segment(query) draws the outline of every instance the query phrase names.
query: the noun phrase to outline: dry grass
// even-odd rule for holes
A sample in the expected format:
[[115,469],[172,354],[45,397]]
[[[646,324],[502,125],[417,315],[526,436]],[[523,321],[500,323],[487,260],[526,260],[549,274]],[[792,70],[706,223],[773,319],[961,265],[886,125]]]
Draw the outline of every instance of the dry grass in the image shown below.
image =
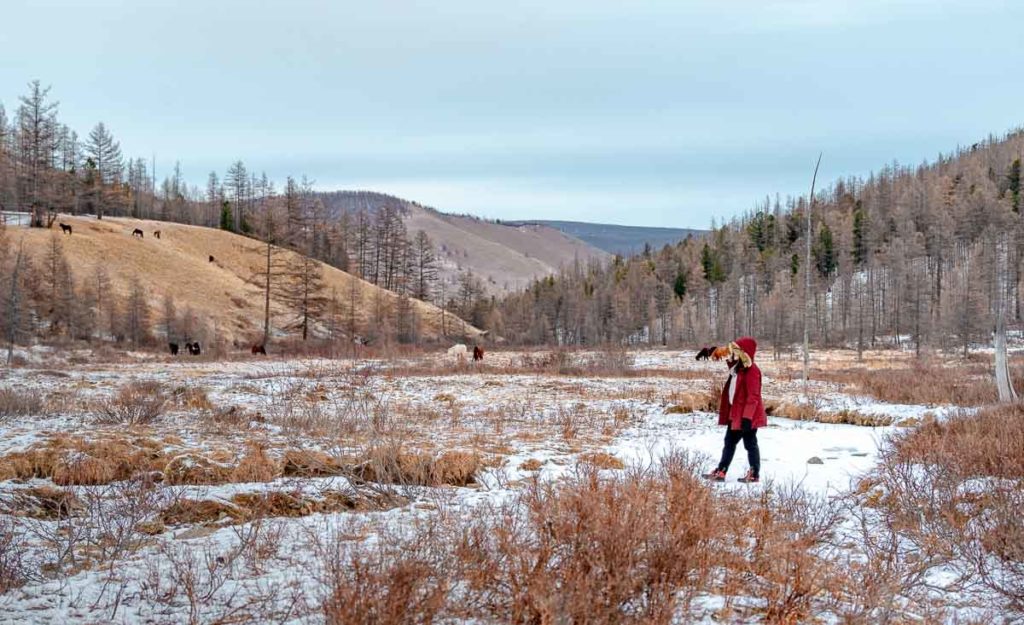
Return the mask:
[[978,584],[996,593],[1006,601],[999,609],[1024,615],[1024,521],[1019,514],[1024,504],[1024,430],[1020,426],[1024,418],[1024,406],[1017,404],[982,409],[977,415],[959,415],[944,422],[934,421],[898,433],[885,443],[880,464],[860,486],[858,497],[882,516],[881,528],[894,528],[897,539],[891,542],[931,567],[957,571],[964,589]]
[[38,519],[47,519],[51,520],[70,516],[79,513],[83,510],[83,504],[71,490],[44,485],[19,490],[14,494],[12,507],[7,513]]
[[199,500],[180,498],[160,512],[158,525],[152,527],[158,533],[169,526],[201,525],[206,526],[227,526],[269,518],[294,518],[317,514],[358,511],[376,511],[389,509],[408,503],[405,499],[391,494],[352,491],[326,490],[311,494],[305,494],[297,491],[272,490],[268,491],[235,494],[230,500],[212,499]]
[[211,484],[270,481],[282,475],[293,477],[314,477],[344,474],[352,469],[339,460],[321,452],[291,448],[275,452],[257,440],[249,440],[241,450],[226,448],[200,450],[186,446],[181,440],[168,436],[159,441],[148,432],[137,434],[99,432],[87,438],[80,436],[54,435],[24,451],[12,452],[0,457],[0,480],[41,478],[50,480],[59,485],[103,485],[143,476],[172,484]]
[[[695,474],[696,460],[676,455],[652,470],[604,477],[591,468],[561,483],[532,482],[514,501],[486,508],[471,517],[443,516],[416,527],[411,534],[381,537],[365,549],[341,537],[323,554],[330,577],[330,593],[322,607],[329,623],[421,623],[453,620],[520,623],[660,623],[687,622],[694,598],[706,593],[725,597],[726,611],[717,617],[738,622],[805,623],[820,615],[848,616],[838,606],[848,604],[860,591],[830,548],[840,509],[832,502],[809,498],[797,491],[777,492],[770,489],[755,498],[720,496]],[[741,597],[749,607],[731,605]],[[889,621],[901,613],[894,606]]]
[[816,371],[814,378],[851,385],[858,391],[882,401],[893,403],[934,405],[947,404],[969,407],[993,403],[997,398],[993,377],[983,368],[971,365],[955,364],[945,366],[938,364],[924,364],[919,361],[913,361],[909,367],[884,369],[857,368],[834,371]]
[[600,469],[615,469],[620,470],[625,468],[624,463],[618,458],[611,454],[604,452],[597,451],[580,454],[577,459],[579,463],[591,466]]
[[282,461],[282,475],[290,477],[323,477],[340,475],[345,472],[346,468],[339,459],[322,451],[310,450],[289,449],[284,453]]
[[164,413],[170,401],[169,392],[162,383],[149,381],[136,381],[128,384],[119,389],[113,397],[101,403],[100,409],[101,413],[97,418],[97,422],[103,424],[126,425],[130,426],[151,424],[159,419]]
[[42,395],[36,390],[20,390],[12,388],[2,388],[0,392],[0,421],[10,417],[33,416],[44,416],[47,411]]
[[401,444],[387,443],[374,446],[367,450],[362,461],[354,467],[354,475],[361,479],[372,482],[407,485],[438,486],[442,485],[465,486],[476,483],[476,477],[485,466],[479,454],[461,451],[448,451],[435,455],[420,451],[405,449]]
[[524,471],[537,471],[543,466],[543,462],[535,458],[531,458],[526,460],[520,464],[519,468]]

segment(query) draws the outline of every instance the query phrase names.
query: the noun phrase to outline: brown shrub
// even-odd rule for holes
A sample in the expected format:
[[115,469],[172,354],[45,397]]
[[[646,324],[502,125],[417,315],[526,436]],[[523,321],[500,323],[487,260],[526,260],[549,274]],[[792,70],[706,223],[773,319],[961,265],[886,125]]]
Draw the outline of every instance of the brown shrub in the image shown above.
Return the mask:
[[101,423],[133,425],[139,425],[152,423],[162,416],[169,402],[169,395],[164,385],[158,382],[144,381],[130,383],[118,390],[114,397],[104,401],[101,405],[101,413],[96,420]]
[[425,624],[435,622],[445,611],[452,586],[453,564],[446,538],[434,534],[434,529],[420,527],[414,538],[396,536],[376,541],[376,546],[369,550],[347,551],[337,545],[328,555],[327,567],[330,591],[321,607],[327,625]]
[[0,420],[11,417],[28,416],[43,416],[46,412],[43,397],[37,390],[19,390],[11,388],[2,388],[0,392]]
[[941,467],[960,480],[988,476],[1015,479],[1024,479],[1024,416],[1024,405],[1013,404],[982,409],[975,415],[962,414],[943,421],[933,420],[895,436],[886,447],[883,458],[886,463],[925,464]]
[[592,470],[561,484],[534,483],[516,502],[478,515],[463,529],[457,550],[463,583],[475,599],[473,616],[486,621],[511,622],[670,623],[682,597],[684,601],[709,578],[715,560],[714,535],[718,522],[710,490],[692,474],[690,461],[683,459],[659,475],[634,473],[619,479],[602,479]]
[[1023,405],[1013,404],[982,409],[976,415],[962,414],[943,421],[929,421],[916,428],[901,430],[884,443],[880,462],[871,475],[862,498],[882,516],[881,528],[892,528],[898,537],[896,544],[929,567],[958,572],[965,588],[977,583],[996,593],[1006,601],[999,609],[1019,615],[1024,614],[1024,525],[1019,513],[1024,504],[1024,430],[1019,426],[1024,416]]
[[190,385],[191,386],[180,386],[174,389],[173,394],[175,402],[184,409],[205,412],[213,411],[215,407],[204,388]]
[[0,595],[4,595],[9,591],[23,585],[27,580],[27,568],[24,561],[25,553],[22,533],[15,520],[5,516],[0,516]]

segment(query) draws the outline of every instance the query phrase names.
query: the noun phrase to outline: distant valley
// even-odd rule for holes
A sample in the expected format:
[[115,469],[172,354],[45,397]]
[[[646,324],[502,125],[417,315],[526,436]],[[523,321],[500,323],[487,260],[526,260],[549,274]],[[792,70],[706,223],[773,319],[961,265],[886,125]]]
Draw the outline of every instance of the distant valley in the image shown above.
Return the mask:
[[544,220],[505,222],[511,225],[548,227],[557,229],[565,234],[611,254],[618,254],[626,256],[642,252],[647,244],[656,249],[668,244],[674,244],[685,239],[689,236],[699,236],[705,234],[705,230],[677,228],[633,226],[570,221]]

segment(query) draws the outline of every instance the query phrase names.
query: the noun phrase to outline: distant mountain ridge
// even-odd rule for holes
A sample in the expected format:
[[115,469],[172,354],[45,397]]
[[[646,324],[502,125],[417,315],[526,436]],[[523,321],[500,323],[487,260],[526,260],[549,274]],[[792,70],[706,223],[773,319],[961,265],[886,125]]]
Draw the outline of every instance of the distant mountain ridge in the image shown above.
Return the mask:
[[535,225],[553,228],[611,254],[627,256],[642,252],[647,244],[655,249],[684,240],[690,236],[700,236],[708,232],[704,230],[679,228],[634,226],[585,222],[553,220],[522,220],[516,221],[502,222],[510,225],[523,226]]
[[409,237],[422,229],[435,244],[439,264],[439,275],[449,294],[454,293],[461,273],[469,271],[482,280],[485,287],[491,294],[520,290],[535,280],[555,273],[561,268],[576,262],[606,261],[611,257],[607,252],[555,227],[539,224],[517,224],[498,222],[467,215],[448,214],[415,202],[380,193],[364,191],[336,191],[318,193],[329,215],[338,219],[344,214],[352,215],[364,210],[371,214],[388,209],[398,209]]

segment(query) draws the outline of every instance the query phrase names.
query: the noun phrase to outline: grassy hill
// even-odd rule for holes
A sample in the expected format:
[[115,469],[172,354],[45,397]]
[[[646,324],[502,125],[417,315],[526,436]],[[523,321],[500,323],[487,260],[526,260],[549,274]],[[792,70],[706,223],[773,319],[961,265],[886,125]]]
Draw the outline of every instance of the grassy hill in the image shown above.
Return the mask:
[[[130,281],[137,276],[146,286],[155,324],[160,318],[165,295],[173,296],[178,312],[190,306],[201,323],[221,340],[246,345],[262,335],[264,302],[262,290],[253,284],[262,260],[263,245],[258,241],[217,229],[157,221],[117,218],[94,219],[63,216],[59,220],[74,227],[74,235],[63,235],[55,223],[53,230],[20,228],[7,231],[16,241],[23,236],[25,248],[36,262],[41,264],[46,256],[52,236],[59,236],[77,282],[88,279],[100,263],[106,267],[115,293],[123,298],[127,296]],[[332,289],[343,306],[347,306],[351,292],[357,293],[357,329],[364,334],[381,308],[394,308],[398,296],[324,264],[323,274],[328,296]],[[441,311],[433,305],[413,300],[413,308],[420,321],[422,337],[429,339],[441,336]],[[477,334],[477,330],[446,314],[446,327],[448,335]],[[291,313],[277,302],[272,302],[272,326],[278,331],[288,323]],[[144,238],[132,237],[135,227],[144,230]],[[153,237],[154,230],[161,230],[161,239]]]
[[374,214],[385,206],[400,209],[407,233],[412,236],[421,229],[434,241],[440,263],[439,277],[451,285],[455,284],[460,273],[469,270],[478,276],[492,293],[518,290],[536,278],[552,274],[578,260],[583,263],[611,258],[608,253],[556,228],[535,224],[504,224],[464,215],[447,214],[411,201],[383,194],[364,191],[336,191],[319,194],[329,212],[337,218],[343,213],[353,214],[362,210]]

